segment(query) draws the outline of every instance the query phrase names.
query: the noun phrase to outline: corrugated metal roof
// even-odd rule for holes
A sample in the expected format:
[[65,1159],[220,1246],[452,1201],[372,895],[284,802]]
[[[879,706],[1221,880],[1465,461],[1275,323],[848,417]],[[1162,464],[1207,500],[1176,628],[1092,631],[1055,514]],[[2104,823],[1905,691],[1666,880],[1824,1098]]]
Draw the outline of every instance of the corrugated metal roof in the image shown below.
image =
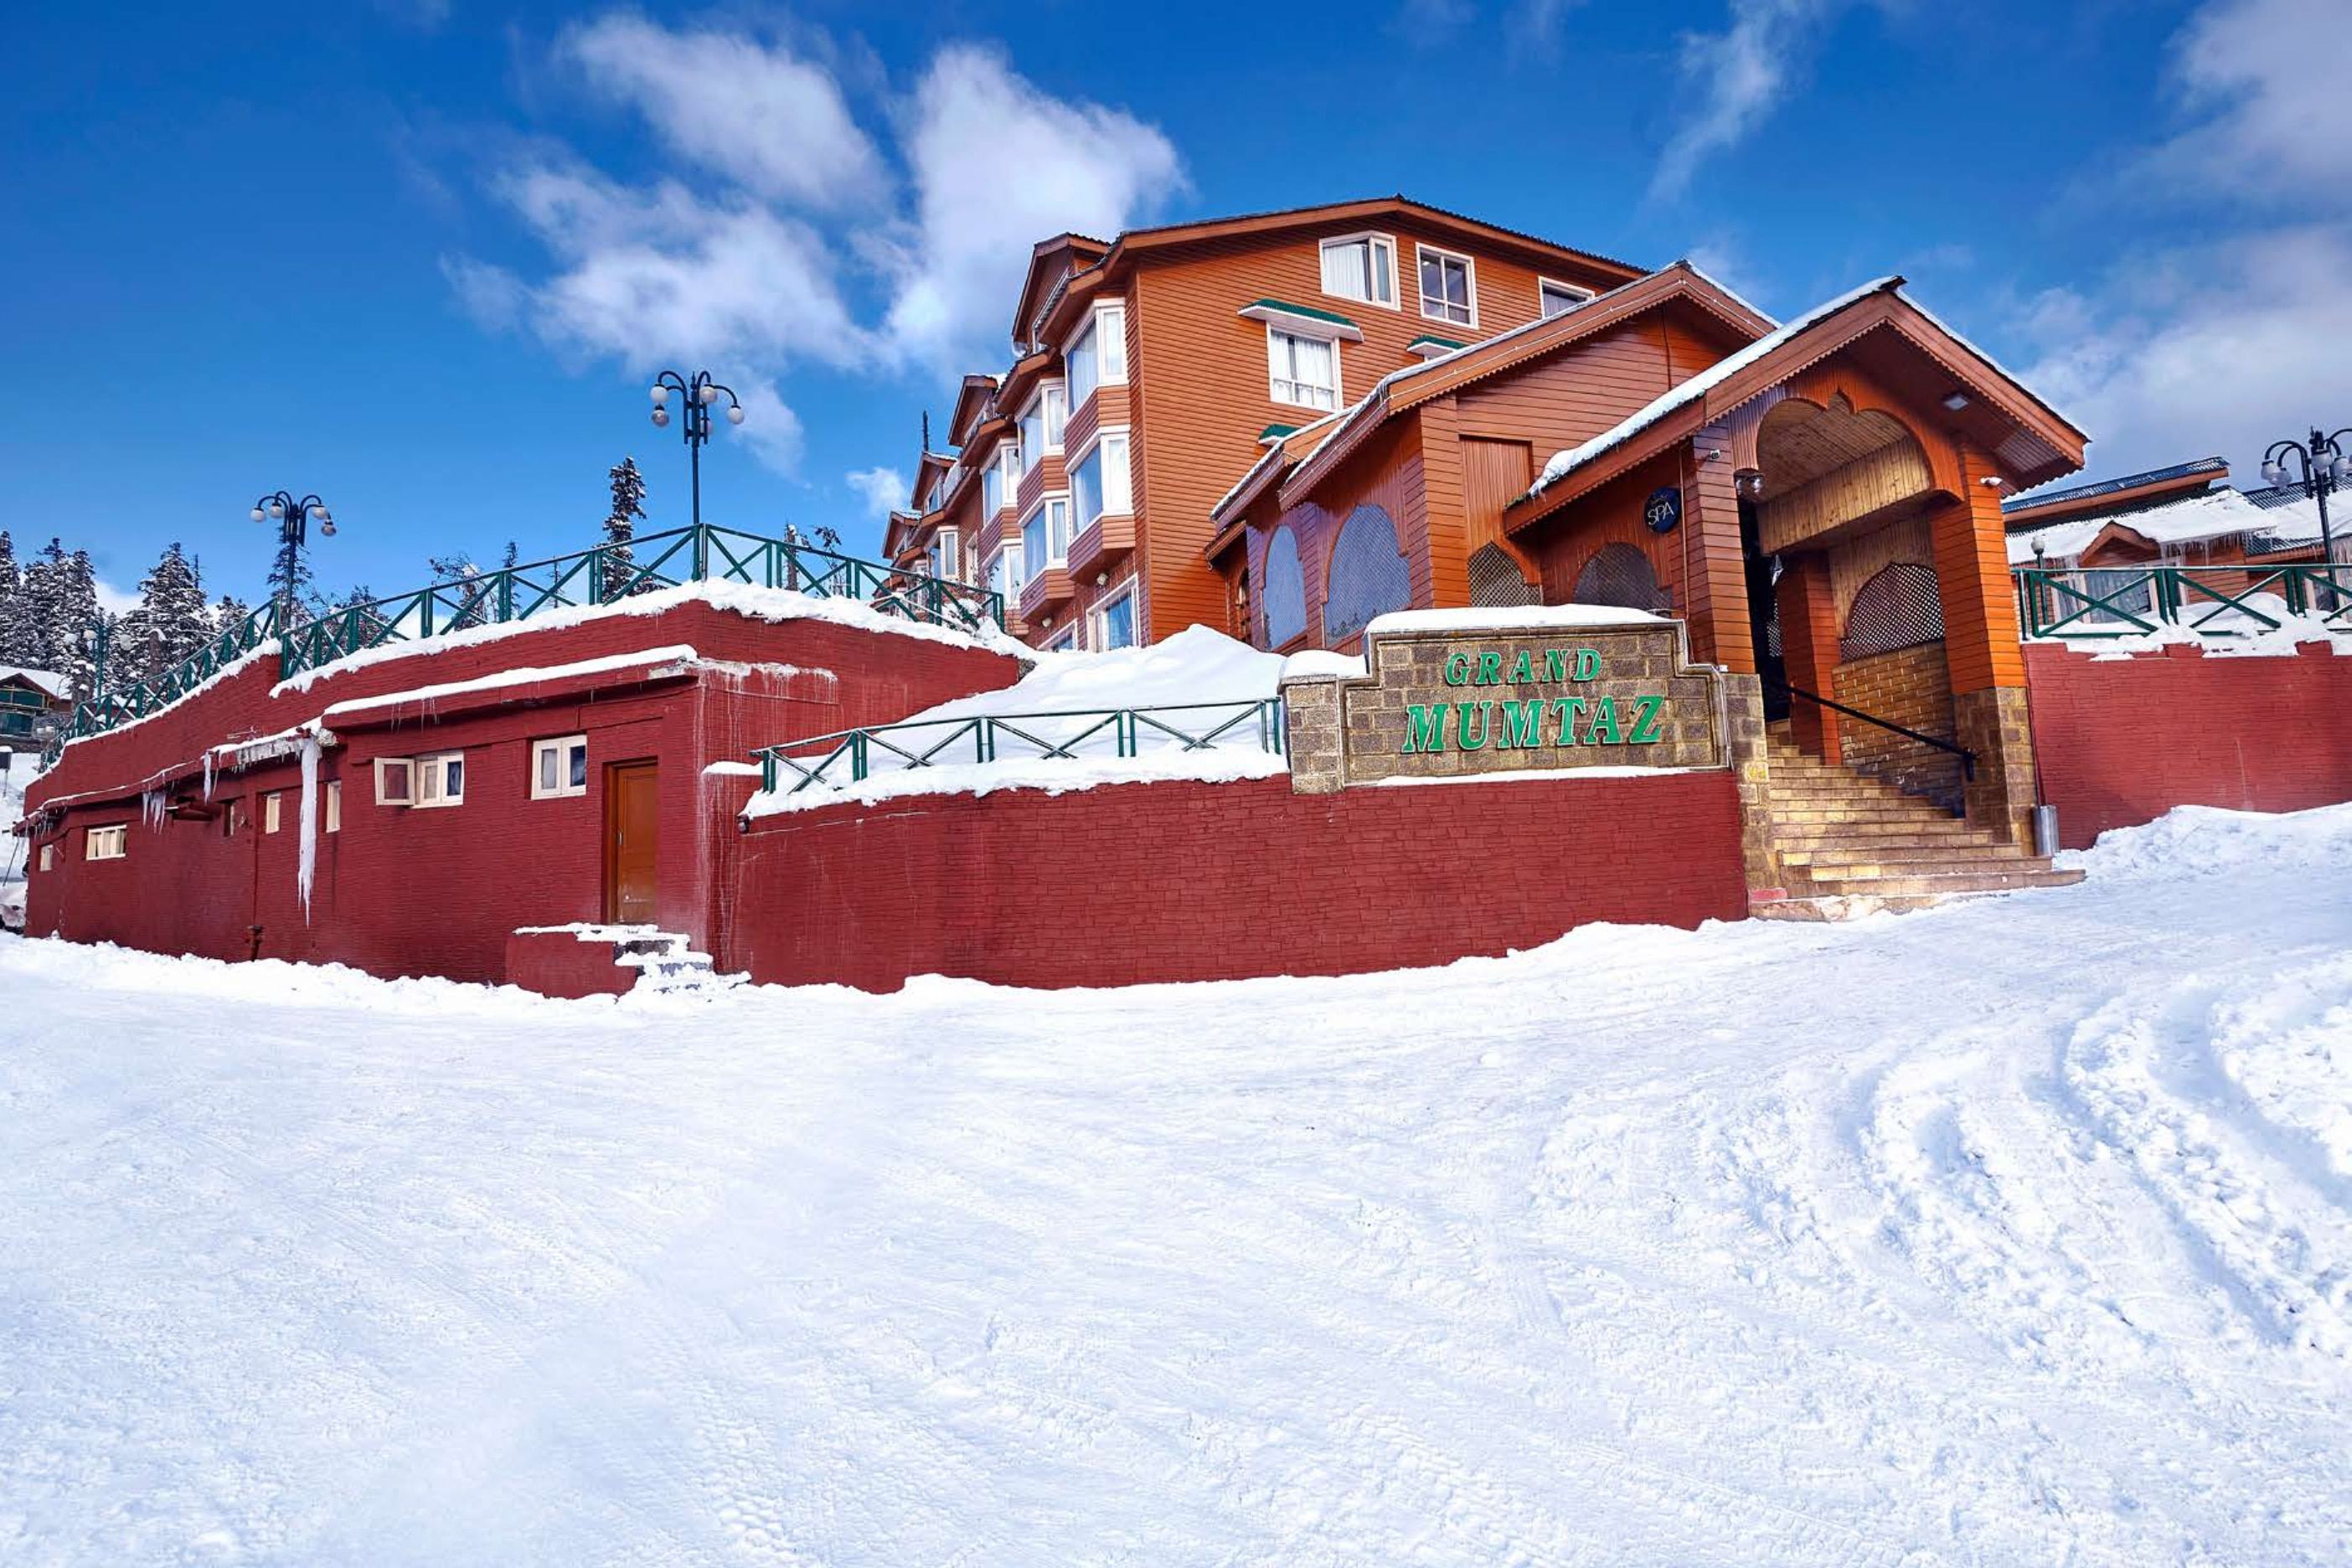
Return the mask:
[[2047,490],[2006,498],[2000,504],[2005,514],[2023,513],[2045,506],[2076,501],[2200,474],[2227,473],[2227,459],[2218,456],[2056,490]]

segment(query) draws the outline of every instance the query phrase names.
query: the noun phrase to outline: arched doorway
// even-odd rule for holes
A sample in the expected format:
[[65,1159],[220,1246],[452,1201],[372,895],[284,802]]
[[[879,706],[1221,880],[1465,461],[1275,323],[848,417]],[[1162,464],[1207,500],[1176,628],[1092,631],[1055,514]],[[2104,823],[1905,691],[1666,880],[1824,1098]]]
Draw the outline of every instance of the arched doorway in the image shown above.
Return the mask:
[[1323,638],[1327,647],[1336,647],[1357,636],[1376,616],[1412,607],[1411,574],[1390,513],[1377,504],[1359,504],[1340,527],[1328,561],[1323,612]]
[[1620,542],[1605,545],[1591,557],[1578,574],[1570,596],[1571,603],[1616,606],[1659,613],[1668,607],[1668,598],[1660,584],[1648,555],[1633,545]]
[[[1942,602],[1934,568],[1917,560],[1893,560],[1876,567],[1853,591],[1838,641],[1834,699],[1888,722],[1950,743],[1956,735],[1955,711],[1947,660]],[[1839,725],[1843,760],[1856,770],[1958,811],[1964,802],[1965,783],[1958,757],[1889,730],[1859,721]]]

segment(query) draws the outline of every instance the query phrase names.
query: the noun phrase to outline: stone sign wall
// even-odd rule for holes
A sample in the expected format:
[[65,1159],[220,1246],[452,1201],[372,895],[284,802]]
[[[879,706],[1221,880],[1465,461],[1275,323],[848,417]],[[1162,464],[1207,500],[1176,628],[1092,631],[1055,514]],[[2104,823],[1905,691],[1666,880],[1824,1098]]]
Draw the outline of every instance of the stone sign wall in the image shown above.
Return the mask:
[[1633,612],[1573,605],[1493,611],[1411,612],[1380,618],[1367,630],[1364,676],[1318,668],[1319,660],[1298,660],[1282,680],[1294,789],[1320,794],[1393,779],[1444,779],[1584,768],[1714,769],[1731,766],[1723,671],[1690,662],[1684,623]]

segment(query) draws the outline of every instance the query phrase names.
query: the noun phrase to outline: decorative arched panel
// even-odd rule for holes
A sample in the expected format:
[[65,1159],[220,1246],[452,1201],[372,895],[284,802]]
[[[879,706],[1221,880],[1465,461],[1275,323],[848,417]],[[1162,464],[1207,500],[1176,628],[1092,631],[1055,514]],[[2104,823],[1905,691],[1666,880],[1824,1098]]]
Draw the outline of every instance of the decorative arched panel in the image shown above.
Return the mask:
[[1540,591],[1527,582],[1517,561],[1498,544],[1488,543],[1473,552],[1466,561],[1471,605],[1477,607],[1516,606],[1540,603]]
[[1841,661],[1848,661],[1941,640],[1945,635],[1939,592],[1933,569],[1913,563],[1894,563],[1874,574],[1856,593],[1840,647]]
[[1280,648],[1306,631],[1306,605],[1303,573],[1296,534],[1286,523],[1274,531],[1265,546],[1257,594],[1265,647]]
[[1412,606],[1410,574],[1391,518],[1382,507],[1369,503],[1356,507],[1341,526],[1330,555],[1323,615],[1324,641],[1334,647],[1356,635],[1377,616]]
[[1633,545],[1618,542],[1603,546],[1588,560],[1577,577],[1570,601],[1577,604],[1608,605],[1660,613],[1670,606],[1647,554]]

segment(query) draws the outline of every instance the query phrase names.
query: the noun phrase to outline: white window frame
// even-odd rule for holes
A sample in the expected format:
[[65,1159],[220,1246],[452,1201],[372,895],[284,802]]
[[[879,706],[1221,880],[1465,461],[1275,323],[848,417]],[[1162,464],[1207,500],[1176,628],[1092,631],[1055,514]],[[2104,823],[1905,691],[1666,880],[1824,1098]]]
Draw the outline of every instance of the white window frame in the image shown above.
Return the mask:
[[[1399,247],[1393,235],[1377,231],[1360,231],[1356,233],[1323,238],[1318,246],[1318,285],[1324,296],[1341,299],[1391,310],[1402,310],[1397,262]],[[1366,245],[1376,258],[1384,248],[1390,298],[1384,301],[1376,298],[1349,294],[1328,287],[1324,254],[1334,247]]]
[[[413,776],[416,790],[414,809],[437,809],[463,805],[465,797],[465,779],[464,754],[461,751],[422,755],[415,759],[417,771]],[[459,767],[457,790],[453,794],[447,792],[446,781],[447,765],[454,763]]]
[[959,531],[944,527],[935,535],[929,555],[932,576],[944,581],[961,581],[961,536]]
[[[1132,480],[1131,427],[1118,425],[1097,431],[1086,447],[1067,465],[1072,486],[1069,490],[1070,531],[1073,539],[1103,517],[1132,516],[1134,501]],[[1091,518],[1081,516],[1078,510],[1079,488],[1077,478],[1080,469],[1099,452],[1104,457],[1101,468],[1105,477],[1101,509]],[[1108,448],[1116,444],[1118,452],[1120,482],[1118,506],[1111,504],[1111,488],[1107,480],[1111,470]]]
[[269,791],[263,795],[263,823],[265,835],[275,835],[280,832],[282,827],[282,791]]
[[1040,397],[1043,407],[1043,433],[1041,452],[1062,452],[1068,412],[1066,384],[1058,380],[1046,384],[1041,390]]
[[992,457],[982,470],[982,510],[983,516],[992,516],[1001,510],[1007,500],[1003,469],[996,458]]
[[1017,492],[1019,484],[1025,472],[1024,444],[1016,439],[1006,442],[1000,449],[997,459],[1002,470],[1002,493],[996,512],[1017,504]]
[[39,849],[38,868],[43,874],[54,870],[57,846],[53,843],[42,845]]
[[[1557,279],[1538,277],[1538,318],[1547,319],[1563,313],[1596,297],[1596,290]],[[1570,302],[1563,310],[1554,310],[1544,308],[1548,292],[1569,296]]]
[[1111,650],[1107,630],[1108,609],[1122,602],[1128,603],[1130,624],[1130,641],[1123,647],[1133,647],[1141,646],[1141,629],[1136,594],[1137,579],[1131,574],[1118,586],[1104,594],[1089,610],[1087,617],[1090,647],[1106,651]]
[[[1084,405],[1101,386],[1125,384],[1129,377],[1124,333],[1125,308],[1123,300],[1097,305],[1088,314],[1087,322],[1066,340],[1062,350],[1066,384],[1071,390],[1064,416]],[[1083,397],[1076,395],[1076,376],[1070,372],[1072,351],[1091,336],[1094,340],[1093,350],[1095,378]],[[1104,352],[1104,343],[1116,344],[1118,358],[1117,374],[1112,374],[1108,357]]]
[[1074,625],[1066,626],[1045,644],[1045,652],[1072,652],[1077,650],[1077,627]]
[[331,835],[341,831],[341,780],[330,780],[324,785],[324,830]]
[[[378,757],[373,762],[376,805],[383,805],[410,806],[414,805],[417,760],[404,757]],[[401,788],[397,794],[392,793],[387,785],[387,774],[392,768],[405,769]]]
[[[530,797],[534,800],[581,797],[587,794],[587,772],[585,762],[589,741],[583,732],[533,741],[530,751]],[[556,784],[551,787],[542,784],[543,760],[551,756],[556,761]],[[582,757],[581,777],[576,784],[572,780],[571,758],[575,749]]]
[[1021,447],[1032,468],[1045,455],[1061,451],[1066,417],[1064,384],[1059,381],[1043,383],[1025,405],[1018,420]]
[[[1417,241],[1415,250],[1415,288],[1422,318],[1459,327],[1476,328],[1479,317],[1478,292],[1475,258]],[[1423,289],[1421,276],[1424,258],[1433,258],[1461,262],[1465,269],[1468,318],[1467,321],[1458,321],[1444,311],[1448,302],[1439,300],[1440,310],[1434,312],[1430,309],[1431,300]]]
[[91,826],[85,829],[85,861],[92,861],[127,858],[128,824]]
[[[1337,338],[1299,330],[1297,326],[1266,324],[1270,401],[1282,405],[1325,413],[1333,412],[1345,405],[1340,343]],[[1285,340],[1323,342],[1330,351],[1332,384],[1328,389],[1330,403],[1309,402],[1283,393],[1284,386],[1297,389],[1309,384],[1279,373],[1292,368],[1283,347]]]

